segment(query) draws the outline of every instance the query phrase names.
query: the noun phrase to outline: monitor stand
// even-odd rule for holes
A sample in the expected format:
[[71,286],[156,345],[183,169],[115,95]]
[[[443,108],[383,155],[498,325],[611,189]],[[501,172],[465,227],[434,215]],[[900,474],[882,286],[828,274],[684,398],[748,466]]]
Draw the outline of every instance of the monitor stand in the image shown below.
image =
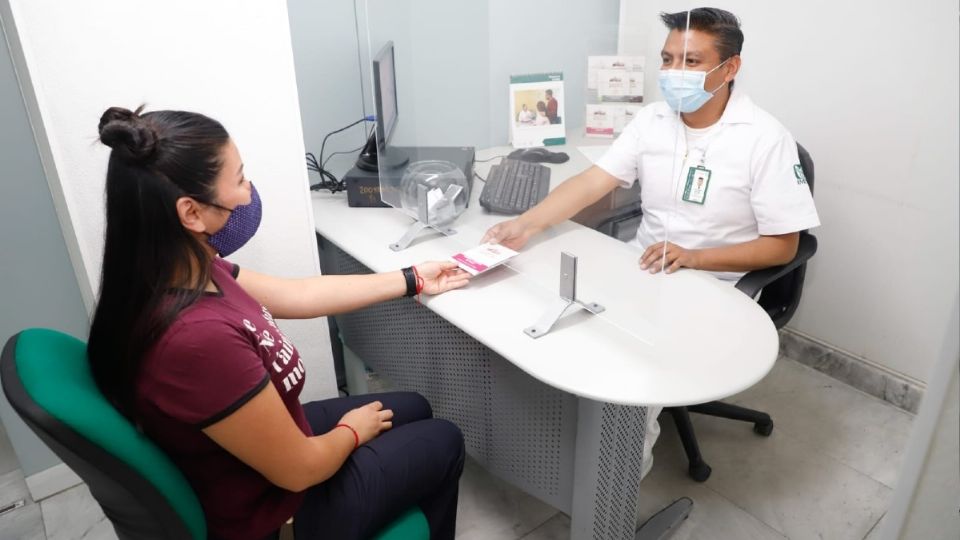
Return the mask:
[[375,134],[371,134],[367,141],[356,162],[356,166],[360,169],[370,172],[378,172],[382,168],[388,170],[404,167],[409,161],[409,157],[403,152],[391,151],[387,148],[378,151],[377,143]]

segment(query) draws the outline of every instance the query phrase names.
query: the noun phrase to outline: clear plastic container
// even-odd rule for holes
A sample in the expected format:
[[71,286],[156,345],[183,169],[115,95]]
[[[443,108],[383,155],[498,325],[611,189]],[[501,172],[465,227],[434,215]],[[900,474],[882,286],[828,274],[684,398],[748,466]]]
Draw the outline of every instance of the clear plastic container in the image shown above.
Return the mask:
[[418,219],[422,219],[420,206],[423,201],[427,206],[426,210],[427,224],[431,226],[442,226],[452,223],[466,209],[469,193],[469,187],[464,173],[451,161],[428,160],[411,163],[407,168],[401,180],[401,202],[404,211]]

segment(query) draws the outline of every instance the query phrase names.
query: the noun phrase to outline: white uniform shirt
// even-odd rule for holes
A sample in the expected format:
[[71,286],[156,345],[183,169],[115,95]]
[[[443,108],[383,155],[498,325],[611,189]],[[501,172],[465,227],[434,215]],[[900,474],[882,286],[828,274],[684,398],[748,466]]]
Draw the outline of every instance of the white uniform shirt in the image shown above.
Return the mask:
[[[709,128],[694,130],[687,128],[665,102],[657,102],[643,108],[596,164],[621,181],[622,186],[629,187],[635,179],[640,181],[642,218],[634,244],[643,249],[657,242],[667,240],[686,249],[721,247],[751,241],[762,235],[777,235],[795,232],[818,226],[819,218],[800,166],[796,143],[788,131],[773,117],[758,107],[743,93],[734,90],[719,121]],[[702,166],[711,172],[702,204],[682,200],[691,167]],[[735,272],[712,272],[717,278],[736,281],[744,274]]]

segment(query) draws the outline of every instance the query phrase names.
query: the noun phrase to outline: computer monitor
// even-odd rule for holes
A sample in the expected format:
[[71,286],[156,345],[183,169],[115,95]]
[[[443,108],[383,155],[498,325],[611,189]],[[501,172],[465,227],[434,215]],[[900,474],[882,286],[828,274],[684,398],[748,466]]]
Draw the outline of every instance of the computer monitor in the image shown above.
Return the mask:
[[384,144],[389,141],[397,122],[398,111],[397,106],[394,50],[392,42],[388,42],[373,60],[373,80],[376,114],[377,118],[376,125],[378,140]]
[[369,138],[357,161],[357,166],[362,169],[372,171],[377,171],[382,164],[392,168],[404,165],[408,160],[398,154],[397,159],[391,159],[387,151],[387,144],[391,139],[398,120],[398,113],[395,68],[395,60],[393,42],[391,41],[385,44],[372,61],[373,66],[373,93],[376,118],[374,131]]

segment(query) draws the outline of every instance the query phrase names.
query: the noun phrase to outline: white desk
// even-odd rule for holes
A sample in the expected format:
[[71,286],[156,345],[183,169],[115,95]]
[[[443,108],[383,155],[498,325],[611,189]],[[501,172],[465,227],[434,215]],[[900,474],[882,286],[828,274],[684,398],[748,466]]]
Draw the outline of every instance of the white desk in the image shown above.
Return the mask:
[[[573,538],[633,538],[645,405],[687,405],[719,399],[746,389],[768,373],[777,357],[778,339],[773,323],[752,299],[707,274],[688,270],[669,275],[650,275],[637,267],[638,252],[628,245],[568,221],[533,240],[511,264],[475,278],[467,288],[424,300],[428,310],[404,299],[341,318],[346,344],[400,386],[422,391],[433,404],[436,412],[457,422],[464,431],[470,453],[493,472],[572,515]],[[507,217],[487,214],[476,203],[482,184],[477,180],[469,209],[454,225],[459,234],[449,237],[426,233],[403,252],[392,252],[387,246],[401,237],[412,220],[395,209],[348,208],[343,195],[313,194],[316,231],[338,249],[325,249],[324,272],[364,271],[357,263],[375,272],[390,271],[426,260],[442,259],[478,243],[486,229]],[[578,297],[604,305],[607,311],[597,317],[582,311],[568,313],[547,336],[534,340],[521,331],[535,322],[558,293],[560,251],[579,256]],[[572,144],[564,149],[572,159],[563,165],[552,165],[552,187],[590,164]],[[510,147],[478,151],[478,160],[510,152]],[[484,177],[491,163],[477,163],[476,171]]]

